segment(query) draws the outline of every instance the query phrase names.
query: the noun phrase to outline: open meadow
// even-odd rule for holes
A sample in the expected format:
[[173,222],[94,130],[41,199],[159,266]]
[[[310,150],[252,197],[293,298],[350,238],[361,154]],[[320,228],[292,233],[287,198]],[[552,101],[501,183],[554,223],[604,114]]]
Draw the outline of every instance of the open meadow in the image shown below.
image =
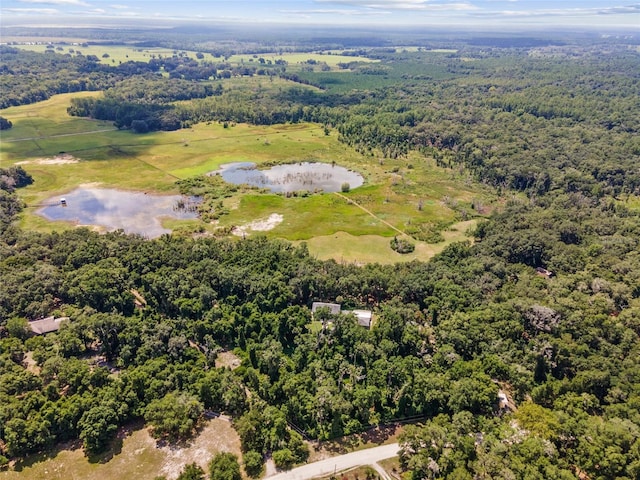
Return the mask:
[[[228,231],[241,226],[245,235],[258,234],[250,228],[252,223],[276,214],[283,219],[259,234],[295,241],[306,241],[311,252],[319,257],[361,263],[406,261],[414,259],[428,259],[453,240],[467,239],[468,223],[463,227],[451,225],[472,218],[472,204],[491,205],[491,197],[452,170],[437,167],[432,159],[416,154],[404,159],[381,159],[373,155],[363,155],[337,141],[337,132],[325,133],[321,125],[303,123],[257,126],[242,124],[201,123],[177,131],[140,134],[116,129],[111,123],[70,116],[65,112],[72,97],[102,95],[98,91],[58,95],[46,101],[2,110],[0,114],[13,122],[13,128],[3,132],[0,159],[1,166],[21,165],[34,177],[34,183],[19,192],[27,207],[22,223],[23,228],[45,231],[67,228],[68,224],[48,221],[33,212],[52,197],[65,195],[78,186],[89,185],[152,193],[178,193],[176,182],[213,171],[229,162],[250,161],[259,166],[306,161],[330,163],[346,167],[361,174],[365,182],[362,187],[340,194],[299,195],[288,199],[285,195],[263,192],[237,193],[223,200],[227,213],[211,224],[190,220],[167,220],[168,226],[174,230],[216,232],[222,227]],[[390,249],[389,242],[392,237],[410,233],[418,228],[425,232],[428,242],[417,241],[415,251],[407,255],[400,255]]]
[[204,62],[227,62],[233,65],[252,65],[257,66],[263,63],[274,64],[281,61],[290,66],[312,66],[318,64],[324,64],[331,70],[340,70],[339,65],[354,62],[370,63],[378,61],[361,56],[341,55],[333,52],[311,53],[290,53],[286,52],[262,54],[236,54],[225,58],[220,56],[217,57],[210,53],[201,53],[189,50],[180,50],[156,47],[139,47],[131,45],[104,45],[88,44],[78,40],[72,42],[62,39],[53,38],[47,41],[19,43],[12,45],[18,48],[42,53],[48,51],[63,54],[96,56],[102,64],[115,65],[129,61],[147,62],[153,58],[168,57],[179,55]]

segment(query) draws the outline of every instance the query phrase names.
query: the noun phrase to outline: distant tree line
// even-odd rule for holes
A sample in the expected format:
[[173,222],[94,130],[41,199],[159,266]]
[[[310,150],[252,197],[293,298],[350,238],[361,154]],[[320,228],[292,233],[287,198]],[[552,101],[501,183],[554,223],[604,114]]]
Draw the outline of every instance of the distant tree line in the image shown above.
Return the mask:
[[[398,80],[401,86],[384,87],[377,90],[341,93],[315,90],[302,86],[284,88],[266,86],[257,91],[216,87],[182,83],[178,80],[137,78],[111,89],[104,99],[74,100],[70,113],[115,121],[118,126],[132,129],[134,120],[144,121],[136,130],[172,129],[204,121],[244,122],[262,125],[307,121],[330,125],[338,131],[340,140],[364,154],[397,158],[416,150],[433,155],[441,166],[463,169],[478,180],[501,189],[513,189],[536,196],[557,188],[596,196],[638,192],[640,188],[640,174],[634,166],[640,155],[637,143],[640,120],[635,100],[639,84],[632,71],[640,66],[637,55],[621,52],[612,57],[586,56],[575,59],[533,58],[524,54],[494,54],[474,61],[472,70],[454,58],[446,61],[466,68],[446,80],[433,82]],[[391,64],[389,53],[382,57],[394,71],[412,68],[416,59],[405,53]],[[173,103],[186,97],[192,98],[191,102]]]

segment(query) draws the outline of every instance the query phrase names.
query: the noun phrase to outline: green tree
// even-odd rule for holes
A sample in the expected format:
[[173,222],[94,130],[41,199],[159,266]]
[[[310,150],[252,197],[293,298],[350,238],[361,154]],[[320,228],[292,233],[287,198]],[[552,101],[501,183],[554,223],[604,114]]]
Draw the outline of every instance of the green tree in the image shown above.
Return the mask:
[[242,477],[237,457],[233,454],[228,452],[221,452],[216,454],[209,464],[209,470],[210,480],[242,480]]
[[200,466],[195,463],[186,464],[177,478],[177,480],[205,480],[205,472]]
[[172,440],[176,440],[180,438],[185,438],[191,435],[203,412],[203,407],[200,401],[192,395],[185,393],[170,392],[162,398],[151,401],[145,410],[144,417],[147,422],[152,426],[152,433],[154,437],[166,437]]
[[248,475],[253,478],[257,478],[261,476],[263,469],[263,459],[262,454],[254,450],[252,450],[243,454],[243,459],[244,469],[247,474]]
[[26,319],[18,317],[8,319],[6,325],[7,331],[9,335],[19,339],[23,341],[27,339],[31,333],[28,321]]
[[12,418],[5,422],[4,429],[4,437],[6,444],[6,450],[9,456],[23,456],[29,453],[36,452],[50,446],[54,439],[50,431],[50,423],[38,414],[34,414],[25,420],[21,418]]
[[11,128],[12,126],[12,122],[4,117],[0,116],[0,130],[6,130]]
[[272,457],[275,464],[279,469],[290,469],[295,463],[295,458],[291,450],[287,448],[282,448],[284,449],[277,450],[273,452]]
[[89,455],[99,453],[105,449],[110,441],[113,439],[118,428],[118,414],[111,404],[105,403],[94,407],[86,411],[79,420],[78,425],[80,432],[79,436],[82,441],[85,449],[85,453]]

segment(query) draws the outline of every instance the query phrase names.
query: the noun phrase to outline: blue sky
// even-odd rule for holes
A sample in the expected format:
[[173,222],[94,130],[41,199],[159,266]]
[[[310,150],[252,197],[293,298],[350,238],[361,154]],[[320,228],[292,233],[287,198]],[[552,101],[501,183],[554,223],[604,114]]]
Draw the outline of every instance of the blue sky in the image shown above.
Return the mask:
[[1,0],[0,21],[6,25],[16,23],[84,25],[111,25],[119,22],[134,23],[183,24],[200,22],[213,23],[243,23],[254,22],[266,24],[282,23],[340,25],[475,25],[488,26],[492,25],[515,28],[527,26],[584,26],[610,28],[619,26],[640,30],[640,3],[632,0],[381,0],[180,0],[173,1],[152,0]]

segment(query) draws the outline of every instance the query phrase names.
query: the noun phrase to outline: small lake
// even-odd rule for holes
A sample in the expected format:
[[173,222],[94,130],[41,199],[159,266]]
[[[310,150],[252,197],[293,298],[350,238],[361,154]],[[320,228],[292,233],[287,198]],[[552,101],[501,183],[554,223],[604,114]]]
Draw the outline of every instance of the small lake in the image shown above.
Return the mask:
[[[197,218],[197,212],[178,208],[179,202],[186,202],[186,198],[180,195],[160,195],[146,194],[142,192],[131,192],[114,189],[89,187],[80,187],[65,195],[49,199],[45,207],[38,209],[36,213],[51,221],[66,221],[81,225],[93,225],[102,227],[108,230],[122,229],[126,233],[139,234],[149,238],[155,238],[172,231],[162,227],[161,218],[190,219]],[[66,206],[61,203],[62,197],[66,201]]]
[[340,166],[323,163],[302,162],[302,163],[278,165],[265,170],[258,170],[253,162],[237,162],[222,165],[220,169],[210,174],[219,174],[225,181],[235,184],[245,184],[268,189],[276,193],[282,193],[306,190],[310,192],[322,191],[327,192],[340,192],[343,183],[348,183],[351,189],[361,186],[365,180],[360,174]]

